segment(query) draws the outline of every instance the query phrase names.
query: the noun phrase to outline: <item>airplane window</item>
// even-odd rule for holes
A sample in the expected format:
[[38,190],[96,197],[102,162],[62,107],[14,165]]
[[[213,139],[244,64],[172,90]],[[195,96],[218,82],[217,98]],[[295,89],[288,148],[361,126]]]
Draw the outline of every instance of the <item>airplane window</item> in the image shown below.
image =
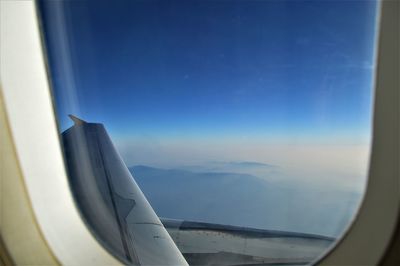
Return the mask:
[[56,111],[70,186],[84,221],[101,244],[126,264],[175,265],[179,264],[202,265],[286,264],[291,265],[310,264],[332,247],[345,231],[356,214],[364,193],[370,152],[376,29],[379,6],[377,1],[115,1],[42,1],[38,2]]

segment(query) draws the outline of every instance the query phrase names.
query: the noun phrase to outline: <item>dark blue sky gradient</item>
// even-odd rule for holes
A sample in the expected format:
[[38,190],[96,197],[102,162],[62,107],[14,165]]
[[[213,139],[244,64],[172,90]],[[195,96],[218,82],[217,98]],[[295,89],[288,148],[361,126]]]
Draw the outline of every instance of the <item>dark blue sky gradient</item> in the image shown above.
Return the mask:
[[[328,139],[347,138],[355,141],[370,135],[376,6],[376,1],[64,1],[40,1],[49,55],[49,60],[61,128],[65,129],[72,124],[65,115],[74,113],[89,121],[103,122],[115,136],[127,136],[131,134],[154,134],[161,137],[204,136],[222,137],[231,136],[284,137],[302,136],[306,138],[324,136]],[[73,108],[65,99],[71,91],[76,91],[79,108]],[[63,35],[68,44],[60,44]]]

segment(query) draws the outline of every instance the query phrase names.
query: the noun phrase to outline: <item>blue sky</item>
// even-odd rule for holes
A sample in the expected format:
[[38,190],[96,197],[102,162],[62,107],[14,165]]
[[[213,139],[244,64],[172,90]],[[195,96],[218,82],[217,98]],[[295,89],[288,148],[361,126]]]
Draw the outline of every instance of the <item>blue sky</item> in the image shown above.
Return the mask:
[[376,1],[111,1],[41,1],[41,7],[55,100],[61,131],[73,125],[66,115],[72,113],[88,121],[104,123],[119,151],[128,166],[140,164],[168,168],[196,165],[206,167],[213,161],[241,162],[246,161],[278,165],[280,173],[255,173],[266,179],[317,185],[322,189],[337,187],[359,191],[363,191],[368,169],[373,88]]
[[[116,137],[150,133],[162,138],[208,137],[219,138],[247,136],[277,138],[324,138],[329,141],[336,139],[346,139],[357,142],[361,138],[368,141],[371,116],[372,82],[374,59],[374,36],[376,3],[372,1],[112,1],[68,1],[62,2],[50,1],[42,5],[47,36],[50,63],[61,128],[65,129],[72,124],[65,115],[73,113],[89,121],[103,122]],[[72,104],[67,98],[77,99],[78,104]]]

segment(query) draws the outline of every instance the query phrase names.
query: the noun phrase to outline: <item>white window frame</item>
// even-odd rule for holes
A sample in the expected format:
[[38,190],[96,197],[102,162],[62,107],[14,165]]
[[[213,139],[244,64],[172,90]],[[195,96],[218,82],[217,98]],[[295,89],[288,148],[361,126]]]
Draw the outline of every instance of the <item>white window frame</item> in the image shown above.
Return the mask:
[[74,202],[68,183],[62,154],[53,105],[48,82],[36,10],[34,1],[5,1],[1,0],[0,6],[0,75],[5,108],[17,155],[25,184],[37,222],[50,249],[62,265],[120,265],[121,263],[106,251],[91,234],[82,220]]

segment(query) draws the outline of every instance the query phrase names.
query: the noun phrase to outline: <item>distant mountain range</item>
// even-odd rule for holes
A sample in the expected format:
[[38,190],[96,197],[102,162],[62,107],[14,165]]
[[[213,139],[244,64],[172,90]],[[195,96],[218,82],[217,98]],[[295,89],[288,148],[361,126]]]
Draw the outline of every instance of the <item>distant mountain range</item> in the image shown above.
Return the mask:
[[227,161],[229,162],[221,161],[212,161],[208,163],[215,166],[221,166],[240,167],[277,167],[277,166],[269,164],[259,162],[251,161]]
[[197,172],[179,169],[163,169],[146,166],[135,166],[129,168],[136,181],[157,213],[161,217],[243,226],[263,229],[280,230],[319,234],[329,236],[338,236],[349,222],[357,208],[360,198],[359,194],[341,191],[331,191],[329,187],[325,187],[318,189],[267,181],[250,174],[223,172]]
[[194,172],[217,172],[240,173],[256,175],[257,176],[275,172],[279,167],[275,165],[252,161],[211,161],[203,163],[202,165],[192,165],[184,166],[179,169],[186,170]]

